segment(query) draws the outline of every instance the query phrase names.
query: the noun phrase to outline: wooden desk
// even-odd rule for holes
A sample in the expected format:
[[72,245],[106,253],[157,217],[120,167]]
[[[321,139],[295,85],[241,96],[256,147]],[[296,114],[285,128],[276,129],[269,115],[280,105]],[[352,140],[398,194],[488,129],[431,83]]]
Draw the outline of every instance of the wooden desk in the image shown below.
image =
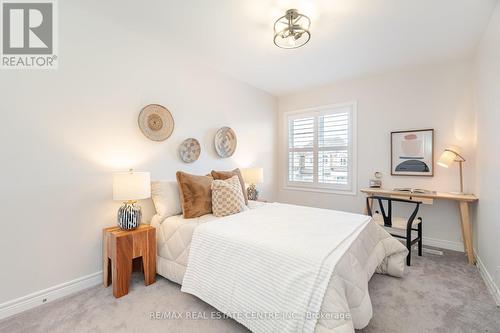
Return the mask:
[[[378,195],[381,196],[398,197],[400,198],[404,197],[410,200],[419,201],[421,198],[424,202],[429,203],[429,200],[449,200],[458,202],[461,219],[461,230],[464,243],[464,250],[467,256],[469,264],[475,264],[476,260],[474,254],[473,246],[472,227],[470,219],[470,212],[469,205],[479,200],[474,194],[458,194],[439,192],[428,194],[411,193],[407,192],[376,188],[365,188],[360,191],[370,196]],[[365,212],[367,212],[365,206]]]

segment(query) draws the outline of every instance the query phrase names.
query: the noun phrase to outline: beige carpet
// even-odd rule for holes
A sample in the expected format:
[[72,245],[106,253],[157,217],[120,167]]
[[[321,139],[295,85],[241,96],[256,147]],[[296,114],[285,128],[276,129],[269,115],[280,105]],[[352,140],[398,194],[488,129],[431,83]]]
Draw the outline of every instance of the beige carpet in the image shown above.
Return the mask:
[[[360,332],[398,332],[500,332],[500,310],[494,303],[475,267],[467,265],[463,254],[446,250],[444,257],[425,253],[423,258],[414,257],[413,264],[407,271],[406,277],[401,279],[374,274],[369,286],[375,314],[368,327]],[[4,320],[0,322],[0,332],[204,332],[248,332],[246,329],[231,319],[211,319],[213,308],[193,296],[180,292],[179,286],[159,276],[156,283],[148,287],[143,286],[140,274],[136,274],[129,294],[119,299],[112,297],[111,288],[94,287],[71,296],[53,302]],[[153,312],[168,313],[180,313],[181,319],[150,319]],[[198,315],[198,319],[185,319],[187,311]]]

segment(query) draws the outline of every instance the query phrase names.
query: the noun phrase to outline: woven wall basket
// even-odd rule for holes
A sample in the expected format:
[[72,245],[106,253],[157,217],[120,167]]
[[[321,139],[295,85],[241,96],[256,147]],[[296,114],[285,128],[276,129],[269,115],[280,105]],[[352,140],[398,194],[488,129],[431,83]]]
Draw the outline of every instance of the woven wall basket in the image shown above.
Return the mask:
[[236,149],[237,144],[237,140],[235,132],[231,128],[227,127],[221,127],[217,132],[214,139],[215,149],[217,153],[220,157],[225,158],[231,157],[234,153]]
[[138,118],[138,123],[139,127],[144,135],[148,138],[154,141],[163,141],[170,137],[174,129],[174,120],[171,113],[163,106],[156,104],[151,104],[144,107],[141,111]]

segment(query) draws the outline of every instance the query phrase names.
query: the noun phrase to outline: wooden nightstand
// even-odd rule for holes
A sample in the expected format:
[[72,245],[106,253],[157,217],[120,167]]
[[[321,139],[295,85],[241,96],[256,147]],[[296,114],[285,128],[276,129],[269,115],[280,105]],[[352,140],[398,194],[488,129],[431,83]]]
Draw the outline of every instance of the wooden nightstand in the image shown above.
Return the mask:
[[125,295],[128,293],[133,264],[140,264],[141,269],[144,273],[145,286],[155,283],[156,269],[156,232],[155,228],[145,224],[141,224],[137,229],[129,231],[122,230],[118,227],[111,227],[103,229],[103,283],[106,288],[112,281],[113,289],[113,295],[117,298]]

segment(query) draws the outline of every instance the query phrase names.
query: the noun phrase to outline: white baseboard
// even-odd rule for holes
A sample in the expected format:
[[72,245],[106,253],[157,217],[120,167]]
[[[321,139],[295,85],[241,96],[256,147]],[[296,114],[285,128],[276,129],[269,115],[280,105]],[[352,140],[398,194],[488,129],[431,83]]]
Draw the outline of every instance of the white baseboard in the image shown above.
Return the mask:
[[68,282],[35,292],[25,296],[0,304],[0,319],[5,318],[35,307],[55,300],[79,291],[102,283],[102,271],[100,271]]
[[456,242],[445,240],[423,237],[423,245],[431,246],[460,252],[464,252],[464,247],[462,242]]
[[489,273],[481,260],[479,256],[477,256],[477,251],[476,254],[476,265],[489,291],[493,297],[495,301],[496,305],[500,307],[500,291],[498,287],[495,283],[492,277]]

